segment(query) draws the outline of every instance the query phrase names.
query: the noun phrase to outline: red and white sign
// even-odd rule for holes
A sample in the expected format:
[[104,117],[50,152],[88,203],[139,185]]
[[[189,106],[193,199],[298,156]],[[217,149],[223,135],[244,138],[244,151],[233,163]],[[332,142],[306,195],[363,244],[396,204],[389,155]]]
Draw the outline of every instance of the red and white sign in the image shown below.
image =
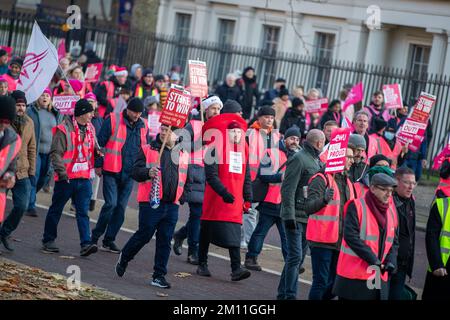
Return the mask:
[[202,98],[207,96],[208,94],[207,71],[206,62],[201,61],[189,60],[189,73],[191,96],[198,97]]
[[401,88],[400,84],[391,84],[389,85],[383,85],[384,100],[384,104],[386,109],[398,109],[403,107],[403,104],[401,92]]
[[161,114],[161,112],[157,111],[152,111],[154,112],[150,112],[148,116],[148,122],[149,134],[152,139],[155,139],[160,130],[161,123],[159,122]]
[[337,128],[332,131],[331,136],[331,142],[329,143],[328,150],[326,166],[325,171],[327,173],[338,173],[344,171],[346,160],[346,152],[350,134],[351,134],[351,128]]
[[409,143],[409,150],[416,152],[419,150],[420,146],[424,139],[426,129],[428,124],[428,120],[430,115],[431,109],[434,105],[436,100],[436,96],[423,92],[422,92],[414,108],[412,113],[405,121],[397,133],[397,137],[400,143],[404,145]]
[[363,100],[363,86],[362,82],[361,82],[352,87],[352,88],[348,94],[343,106],[342,107],[343,111],[346,111],[347,107],[350,105],[354,104]]
[[33,28],[31,37],[27,49],[17,86],[17,89],[25,92],[26,98],[28,103],[32,103],[38,99],[52,79],[54,74],[58,67],[58,55],[55,47],[44,35],[35,21]]
[[328,110],[328,98],[320,98],[322,99],[311,100],[305,101],[305,109],[307,113],[322,113]]
[[97,63],[93,64],[89,64],[87,67],[85,75],[85,82],[98,82],[99,79],[102,71],[103,65],[103,63]]
[[58,110],[61,114],[68,115],[73,115],[76,102],[81,98],[77,95],[58,95],[53,97],[53,107]]
[[174,127],[180,128],[184,127],[188,117],[191,107],[191,96],[190,92],[186,90],[182,87],[172,85],[168,93],[168,96],[160,117],[159,121],[163,124]]

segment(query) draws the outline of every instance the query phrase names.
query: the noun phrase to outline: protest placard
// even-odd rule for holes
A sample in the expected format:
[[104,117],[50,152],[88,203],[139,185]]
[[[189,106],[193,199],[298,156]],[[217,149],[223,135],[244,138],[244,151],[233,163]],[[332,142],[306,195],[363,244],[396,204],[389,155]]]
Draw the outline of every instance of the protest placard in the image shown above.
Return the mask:
[[189,77],[190,81],[189,81],[191,93],[192,96],[202,98],[207,96],[208,94],[207,71],[206,62],[193,60],[189,60]]
[[436,96],[434,96],[425,92],[422,92],[410,116],[406,119],[404,123],[400,128],[397,133],[397,138],[402,145],[409,144],[409,150],[416,152],[418,151],[422,142],[423,142],[431,110],[436,100]]
[[168,96],[160,117],[160,122],[166,125],[175,127],[180,128],[184,127],[190,111],[191,107],[191,96],[190,92],[179,86],[172,85],[168,93]]
[[349,139],[351,132],[350,128],[337,128],[332,131],[331,136],[331,140],[329,144],[328,149],[327,159],[325,171],[327,173],[338,173],[343,171],[345,167],[346,159],[346,151]]
[[328,107],[328,98],[320,98],[322,99],[310,100],[305,101],[305,109],[307,113],[322,113],[327,111]]
[[391,84],[389,85],[383,85],[384,100],[384,104],[386,109],[398,109],[403,107],[403,104],[401,92],[401,88],[399,84]]
[[53,107],[57,110],[62,114],[67,115],[73,115],[75,106],[75,103],[81,98],[77,95],[61,95],[57,96],[53,96]]
[[93,64],[89,64],[87,67],[85,75],[85,81],[88,82],[98,82],[99,79],[102,71],[103,65],[103,63],[95,63]]

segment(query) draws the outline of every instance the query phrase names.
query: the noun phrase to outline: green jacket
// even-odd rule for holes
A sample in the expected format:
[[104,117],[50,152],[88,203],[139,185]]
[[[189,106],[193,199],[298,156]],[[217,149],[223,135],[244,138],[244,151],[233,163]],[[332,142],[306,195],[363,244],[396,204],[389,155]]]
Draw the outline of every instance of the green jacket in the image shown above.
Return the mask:
[[305,203],[306,199],[304,198],[303,187],[308,185],[309,179],[322,168],[323,164],[319,158],[319,151],[313,148],[309,143],[305,142],[302,150],[298,152],[288,160],[284,178],[281,189],[282,202],[281,203],[281,218],[284,220],[295,220],[301,223],[307,223],[308,217],[305,212]]

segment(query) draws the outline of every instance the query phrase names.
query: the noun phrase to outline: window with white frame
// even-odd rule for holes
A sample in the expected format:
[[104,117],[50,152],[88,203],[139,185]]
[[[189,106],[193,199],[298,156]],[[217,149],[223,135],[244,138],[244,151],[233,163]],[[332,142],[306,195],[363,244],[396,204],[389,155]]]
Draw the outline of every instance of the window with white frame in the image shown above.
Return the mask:
[[191,21],[191,16],[190,14],[180,13],[176,13],[176,19],[175,34],[178,38],[182,39],[186,39],[189,37]]
[[271,54],[269,55],[275,54],[278,49],[280,32],[280,27],[267,25],[264,25],[263,30],[263,39],[262,48],[266,54]]
[[331,64],[331,60],[333,56],[333,51],[335,44],[335,34],[330,33],[316,32],[315,36],[314,45],[314,55],[317,59],[318,66],[317,64],[314,80],[312,84],[315,87],[321,89],[323,93],[327,93],[328,85],[330,78],[330,69],[327,65]]
[[234,20],[224,19],[219,19],[218,40],[219,44],[230,45],[232,44],[234,36],[235,25],[235,21]]
[[[419,96],[420,92],[425,89],[429,61],[431,48],[430,46],[415,44],[411,44],[409,50],[408,67],[414,80],[409,82],[409,86],[406,89],[406,97],[415,97]],[[409,103],[413,103],[412,99],[411,101],[406,101]]]
[[232,56],[230,48],[233,43],[235,28],[235,21],[233,20],[220,18],[218,21],[218,41],[219,45],[222,49],[219,56],[218,65],[218,69],[217,80],[221,81],[225,78],[226,74],[230,72],[231,60]]
[[263,25],[262,51],[263,59],[260,60],[260,64],[259,69],[262,76],[261,83],[263,88],[268,88],[271,86],[277,75],[275,74],[277,61],[276,61],[275,57],[278,50],[280,36],[280,32],[281,28],[277,26],[269,25]]

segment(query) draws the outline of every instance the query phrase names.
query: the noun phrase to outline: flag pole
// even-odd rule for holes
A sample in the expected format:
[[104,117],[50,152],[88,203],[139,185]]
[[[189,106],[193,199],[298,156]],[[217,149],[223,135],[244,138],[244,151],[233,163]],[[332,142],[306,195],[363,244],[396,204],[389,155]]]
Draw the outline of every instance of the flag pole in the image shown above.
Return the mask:
[[[61,71],[66,81],[67,82],[74,93],[75,94],[76,94],[73,88],[69,82],[66,74],[60,65],[60,64],[59,60],[57,56],[56,57],[54,53],[51,49],[50,51],[54,57],[58,62],[58,67]],[[50,40],[46,37],[47,41],[47,45],[50,50],[51,48],[49,44]],[[41,28],[40,29],[39,25],[35,19],[36,26],[37,25],[43,35]],[[56,50],[56,47],[55,48]]]

